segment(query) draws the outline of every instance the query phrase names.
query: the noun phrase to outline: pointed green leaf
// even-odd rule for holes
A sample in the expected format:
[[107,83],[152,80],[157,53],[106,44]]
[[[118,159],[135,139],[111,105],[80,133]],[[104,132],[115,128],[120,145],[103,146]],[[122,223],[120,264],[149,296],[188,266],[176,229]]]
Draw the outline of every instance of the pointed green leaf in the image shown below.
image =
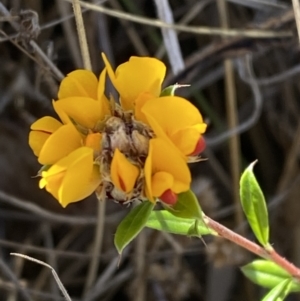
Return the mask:
[[262,300],[263,301],[283,301],[285,298],[290,292],[290,288],[292,281],[292,279],[285,279],[273,288]]
[[175,91],[179,88],[185,87],[189,87],[191,85],[184,84],[186,85],[175,84],[170,86],[169,86],[162,90],[160,96],[160,97],[167,96],[173,96],[175,95]]
[[169,96],[174,96],[175,92],[176,89],[174,85],[172,85],[167,87],[161,91],[160,97]]
[[253,162],[244,172],[241,177],[240,182],[240,194],[241,202],[243,210],[252,229],[256,237],[261,244],[265,247],[269,247],[269,228],[268,213],[266,204],[264,196],[257,181],[253,172],[253,167],[256,162]]
[[194,193],[191,190],[178,194],[178,199],[175,205],[171,206],[164,205],[162,202],[162,204],[166,210],[167,210],[175,216],[179,217],[184,218],[196,219],[203,220],[203,216],[201,208],[197,199]]
[[49,169],[51,169],[49,168],[53,165],[43,165],[40,169],[37,174],[37,176],[41,176],[41,175],[43,171],[47,171]]
[[131,210],[129,214],[122,220],[117,229],[114,240],[114,243],[120,255],[125,247],[132,241],[145,226],[150,215],[153,209],[155,204],[148,201],[145,201],[140,204]]
[[164,231],[170,233],[182,235],[193,236],[199,237],[199,236],[211,234],[212,235],[217,235],[214,231],[208,228],[203,222],[199,220],[181,218],[175,216],[171,213],[166,210],[160,210],[158,211],[152,211],[148,220],[146,224],[147,227],[161,231]]
[[291,277],[291,275],[282,268],[273,262],[266,260],[256,260],[242,267],[241,270],[245,276],[255,283],[263,287],[269,288],[273,288],[283,281],[287,279],[292,279],[291,287],[291,291],[296,292],[300,292],[300,283],[299,283]]

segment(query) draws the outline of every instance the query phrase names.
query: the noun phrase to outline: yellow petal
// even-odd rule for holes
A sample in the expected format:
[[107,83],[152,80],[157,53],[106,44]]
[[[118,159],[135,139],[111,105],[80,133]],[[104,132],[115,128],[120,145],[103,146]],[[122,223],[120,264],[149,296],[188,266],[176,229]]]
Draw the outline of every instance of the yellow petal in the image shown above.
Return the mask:
[[179,130],[188,126],[201,125],[198,129],[203,133],[206,128],[201,115],[199,111],[195,106],[185,99],[180,97],[174,96],[165,96],[167,97],[154,98],[146,102],[142,109],[143,113],[148,115],[152,115],[167,132],[173,133]]
[[39,119],[31,125],[31,130],[32,130],[29,135],[29,144],[31,148],[36,156],[39,156],[41,150],[44,144],[51,134],[60,128],[62,125],[59,121],[49,116],[47,116],[40,119]]
[[125,155],[120,152],[119,149],[115,149],[115,150],[111,165],[111,178],[113,183],[118,189],[127,193],[131,192],[133,189],[137,179],[139,175],[139,171],[138,167],[129,162]]
[[39,183],[39,187],[42,188],[46,188],[46,190],[50,193],[58,200],[59,200],[59,195],[58,197],[59,189],[60,189],[63,178],[68,167],[70,165],[76,160],[78,156],[78,152],[76,151],[71,152],[68,156],[64,157],[57,162],[53,165],[46,171],[41,172],[42,178]]
[[50,136],[51,134],[40,131],[31,131],[29,134],[29,145],[33,151],[36,156],[38,157],[42,148],[46,141]]
[[117,88],[117,84],[115,74],[105,54],[103,53],[101,53],[102,57],[103,60],[109,77],[114,87],[118,90]]
[[[94,128],[97,122],[103,120],[107,113],[102,110],[100,102],[91,98],[83,97],[72,97],[68,98],[61,99],[55,102],[55,109],[59,115],[63,122],[68,123],[68,119],[64,116],[66,115],[80,125],[90,129]],[[65,115],[61,116],[62,111]]]
[[107,71],[105,67],[100,74],[98,84],[97,95],[97,99],[100,100],[101,100],[103,95],[104,95],[105,91],[105,85],[106,73]]
[[34,122],[31,126],[31,130],[43,131],[44,132],[51,133],[55,132],[58,128],[62,126],[62,123],[58,121],[58,120],[54,118],[49,116],[44,116],[46,117],[41,118]]
[[[144,168],[146,185],[146,193],[150,200],[153,200],[153,197],[158,197],[162,194],[158,194],[165,188],[165,190],[170,189],[170,181],[173,177],[173,182],[171,190],[178,193],[188,190],[191,182],[191,177],[189,169],[186,162],[183,158],[178,152],[175,147],[170,144],[162,138],[155,138],[150,140],[148,157],[147,157]],[[158,186],[156,177],[162,177],[166,175],[166,173],[169,174],[164,181],[161,180],[160,186]],[[156,176],[154,175],[159,172],[163,172]]]
[[173,148],[175,147],[178,154],[185,160],[186,160],[186,157],[181,150],[178,145],[175,145],[171,138],[166,131],[162,128],[158,122],[153,116],[149,114],[147,116],[145,113],[145,117],[147,118],[147,123],[149,124],[156,135],[158,137],[162,139],[167,143],[169,144],[169,147]]
[[152,174],[155,172],[152,159],[153,151],[153,142],[151,142],[155,139],[151,139],[149,142],[149,146],[148,155],[146,159],[144,167],[145,185],[145,191],[146,197],[150,200],[148,201],[154,202],[155,200],[152,189]]
[[40,181],[40,188],[44,188],[56,198],[60,202],[63,207],[65,207],[70,203],[81,200],[91,194],[99,186],[101,179],[98,166],[93,165],[93,153],[92,149],[85,147],[81,147],[60,160],[47,171],[42,172],[42,178]]
[[71,97],[75,96],[76,97],[89,97],[95,99],[97,99],[98,80],[97,79],[93,72],[86,70],[75,70],[67,75],[61,82],[58,94],[59,99]]
[[64,176],[64,172],[59,173],[51,175],[47,175],[49,174],[46,172],[42,172],[42,178],[39,183],[39,187],[40,189],[45,188],[47,191],[48,192],[58,200],[59,198],[58,193]]
[[153,195],[157,196],[161,196],[167,189],[171,189],[173,185],[174,181],[174,177],[169,173],[162,171],[158,171],[160,172],[156,172],[152,177],[152,191]]
[[154,131],[156,135],[165,139],[168,137],[184,155],[188,155],[192,153],[199,139],[201,134],[205,132],[206,128],[206,124],[204,123],[201,115],[197,108],[185,99],[180,97],[172,96],[168,96],[164,97],[156,98],[147,101],[141,110],[146,117],[148,122]]
[[69,117],[60,106],[56,105],[58,104],[58,101],[52,100],[52,104],[55,111],[59,117],[60,119],[63,123],[63,124],[72,123],[71,119]]
[[155,97],[158,97],[161,91],[161,85],[165,76],[166,68],[164,64],[160,61],[158,59],[146,57],[131,57],[128,62],[119,65],[114,73],[104,53],[102,55],[103,59],[107,69],[108,74],[114,86],[119,93],[122,107],[126,110],[134,110],[134,101],[140,94],[146,92],[151,94]]
[[99,77],[98,89],[97,94],[97,98],[99,102],[100,106],[100,109],[104,116],[107,115],[111,115],[110,103],[105,95],[105,86],[106,72],[106,68],[104,68]]
[[198,131],[195,127],[188,127],[180,130],[176,132],[172,135],[170,135],[170,137],[174,144],[178,146],[182,152],[182,153],[186,155],[186,156],[192,154],[201,136],[199,133],[199,129]]
[[51,135],[49,137],[44,144],[40,152],[38,160],[42,165],[53,164],[57,162],[57,161],[66,156],[76,149],[81,147],[81,141],[82,139],[79,133],[76,129],[73,124],[69,123],[69,124],[61,126],[58,130]]
[[148,121],[146,117],[142,111],[143,106],[147,103],[146,102],[153,98],[154,98],[152,94],[146,92],[140,94],[135,101],[134,112],[135,118],[138,120],[144,122],[142,123],[148,124]]
[[91,153],[92,151],[90,148],[86,147],[80,147],[59,160],[54,164],[47,170],[42,172],[42,176],[46,178],[51,177],[66,171],[69,166],[73,164],[78,158],[87,153]]
[[65,207],[70,203],[79,201],[85,198],[94,192],[101,182],[101,179],[99,170],[99,166],[93,165],[93,152],[91,148],[83,147],[76,151],[79,153],[77,159],[68,167],[59,190],[59,201],[62,206]]

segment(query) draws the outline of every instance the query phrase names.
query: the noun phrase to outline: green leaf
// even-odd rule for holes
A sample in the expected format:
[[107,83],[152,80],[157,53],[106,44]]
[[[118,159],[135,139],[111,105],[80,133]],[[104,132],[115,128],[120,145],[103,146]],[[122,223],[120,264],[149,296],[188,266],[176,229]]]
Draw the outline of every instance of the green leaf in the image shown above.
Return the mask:
[[240,182],[240,194],[241,202],[243,210],[252,229],[256,237],[261,244],[265,247],[270,247],[269,242],[269,228],[268,213],[266,204],[264,196],[257,181],[253,172],[253,167],[256,162],[252,162],[249,166],[244,172],[241,177]]
[[269,288],[273,288],[283,281],[287,279],[291,279],[292,283],[291,284],[291,291],[296,292],[300,292],[300,283],[293,279],[289,273],[279,266],[273,262],[266,260],[256,260],[242,267],[241,270],[245,276],[255,283],[263,287]]
[[164,231],[170,233],[182,235],[193,236],[199,237],[205,235],[211,234],[212,235],[217,235],[214,231],[208,228],[203,222],[199,220],[182,218],[174,216],[174,215],[166,210],[159,210],[157,211],[152,211],[148,220],[146,224],[147,227],[161,231]]
[[37,176],[41,176],[41,175],[43,171],[47,171],[52,165],[43,165],[40,169],[37,174]]
[[285,279],[277,285],[270,291],[265,296],[262,300],[263,301],[283,301],[286,296],[290,293],[290,289],[292,281],[292,279]]
[[155,204],[149,201],[145,201],[140,204],[131,210],[129,214],[122,220],[117,229],[114,240],[114,243],[120,255],[123,250],[138,234],[145,226],[150,215],[153,209]]
[[162,204],[166,210],[167,210],[175,216],[183,218],[198,219],[202,221],[203,219],[203,214],[201,208],[197,199],[194,193],[190,190],[179,194],[178,197],[176,204],[172,206],[168,206],[163,203]]
[[175,92],[178,88],[187,87],[191,85],[186,85],[174,84],[176,85],[172,85],[167,87],[161,91],[160,97],[167,96],[174,96],[175,94]]

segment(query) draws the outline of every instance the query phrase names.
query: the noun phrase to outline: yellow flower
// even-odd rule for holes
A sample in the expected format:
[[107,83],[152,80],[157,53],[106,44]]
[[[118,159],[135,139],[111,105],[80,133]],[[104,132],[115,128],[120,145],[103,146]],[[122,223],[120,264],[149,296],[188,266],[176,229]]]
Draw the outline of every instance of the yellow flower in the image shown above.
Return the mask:
[[160,137],[171,140],[175,147],[177,147],[184,156],[197,155],[204,149],[205,145],[203,137],[201,136],[205,131],[207,126],[203,121],[202,117],[197,108],[184,98],[173,96],[165,96],[167,97],[154,98],[147,101],[141,110],[146,117],[147,121],[157,136]]
[[101,73],[98,81],[95,75],[91,71],[85,70],[77,70],[68,74],[66,78],[64,78],[60,86],[58,94],[58,100],[53,102],[54,109],[64,123],[69,123],[72,121],[85,128],[94,129],[98,122],[104,120],[105,116],[111,115],[109,103],[104,94],[106,70]]
[[73,202],[76,202],[90,195],[101,184],[101,177],[98,164],[94,164],[94,157],[100,154],[101,146],[101,133],[89,133],[85,136],[79,133],[75,126],[71,123],[63,124],[51,117],[46,116],[38,120],[32,124],[29,136],[29,143],[34,152],[38,157],[38,161],[49,168],[41,172],[40,188],[44,188],[54,196],[60,203],[64,207]]
[[161,91],[161,87],[165,74],[165,65],[156,59],[144,57],[131,57],[129,61],[117,67],[116,72],[113,71],[109,62],[104,54],[102,54],[110,79],[120,95],[121,104],[124,110],[133,110],[136,119],[141,121],[150,126],[157,136],[161,137],[170,141],[186,157],[199,155],[205,148],[205,142],[202,136],[206,129],[206,124],[204,123],[201,115],[197,108],[184,98],[173,96],[169,96],[159,97]]
[[[32,124],[29,136],[29,144],[38,158],[39,163],[46,165],[52,165],[48,170],[42,172],[42,179],[40,183],[41,188],[45,187],[63,206],[81,199],[92,193],[101,184],[101,178],[98,165],[93,163],[101,153],[102,141],[102,134],[94,130],[99,122],[101,122],[111,113],[109,104],[104,94],[105,75],[105,71],[100,74],[99,83],[96,77],[92,72],[85,70],[76,70],[68,75],[61,83],[58,95],[59,101],[53,101],[53,105],[63,123],[51,117],[43,117]],[[91,181],[87,182],[91,177]]]
[[149,145],[149,152],[146,160],[144,169],[146,185],[146,195],[152,202],[156,198],[160,198],[164,203],[173,204],[177,201],[177,194],[188,190],[191,182],[191,175],[186,162],[174,148],[174,147],[161,138],[155,138],[150,140]]
[[70,203],[79,201],[93,193],[100,184],[101,183],[101,179],[99,171],[99,167],[93,164],[93,149],[86,147],[80,147],[72,152],[67,156],[59,160],[46,171],[42,171],[42,178],[39,183],[40,188],[44,188],[56,198],[63,207],[66,207]]
[[[29,136],[29,144],[41,164],[46,165],[40,173],[40,188],[44,188],[56,198],[63,207],[80,200],[95,192],[99,199],[111,198],[118,202],[125,204],[137,199],[155,202],[158,198],[163,202],[171,205],[176,203],[178,194],[189,189],[192,180],[186,159],[191,160],[206,147],[202,134],[207,130],[199,110],[184,98],[173,96],[160,96],[166,69],[165,65],[157,59],[145,57],[131,57],[129,61],[117,67],[116,72],[112,69],[104,54],[102,54],[106,67],[98,78],[90,71],[80,70],[73,71],[61,82],[58,94],[58,100],[53,101],[53,106],[61,121],[48,116],[40,119],[32,124]],[[119,93],[121,105],[108,101],[104,93],[106,72]]]
[[128,110],[133,110],[134,108],[135,102],[141,93],[148,93],[152,95],[152,97],[159,97],[161,90],[161,86],[165,76],[166,68],[162,62],[154,58],[146,57],[131,57],[128,62],[126,62],[118,66],[115,72],[113,70],[104,53],[101,53],[109,76],[114,86],[120,95],[120,99],[123,109]]

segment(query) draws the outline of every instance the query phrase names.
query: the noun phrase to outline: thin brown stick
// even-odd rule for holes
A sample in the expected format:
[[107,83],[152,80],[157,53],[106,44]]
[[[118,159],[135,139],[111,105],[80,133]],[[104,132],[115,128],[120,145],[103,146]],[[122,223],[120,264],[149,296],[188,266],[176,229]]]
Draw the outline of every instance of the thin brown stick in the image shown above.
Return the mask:
[[86,294],[90,289],[94,283],[97,276],[98,268],[100,263],[100,259],[99,255],[101,254],[104,234],[105,218],[105,214],[106,202],[101,200],[98,201],[97,223],[94,242],[92,254],[92,258],[90,262],[87,278],[85,285],[85,290],[84,294]]
[[67,301],[72,301],[67,291],[61,281],[59,277],[54,268],[50,265],[42,261],[36,259],[32,257],[18,253],[10,253],[10,255],[21,257],[28,260],[44,266],[51,270],[53,276],[61,292]]
[[[280,31],[254,30],[246,30],[230,29],[226,30],[219,28],[206,27],[192,26],[187,26],[175,24],[169,24],[156,19],[141,17],[130,14],[117,11],[106,8],[105,7],[92,4],[85,2],[79,1],[81,6],[96,11],[109,15],[116,18],[120,18],[134,22],[150,26],[162,28],[169,28],[178,31],[186,32],[205,35],[215,35],[236,37],[237,36],[261,38],[271,38],[278,37],[276,38],[285,37],[290,37],[294,34],[290,31]],[[64,0],[69,2],[73,0]]]
[[56,4],[58,11],[61,16],[61,20],[62,19],[67,19],[65,21],[61,23],[62,29],[63,27],[64,35],[65,39],[75,66],[77,67],[75,68],[80,68],[82,65],[82,61],[80,51],[77,40],[76,32],[74,28],[73,23],[71,19],[68,19],[65,18],[70,14],[71,8],[69,4],[65,2],[60,0],[56,0]]
[[300,42],[300,7],[299,0],[292,0],[293,6],[297,28],[299,40]]
[[[240,134],[236,133],[230,137],[229,142],[229,153],[230,167],[232,179],[232,187],[233,199],[235,207],[235,221],[237,226],[243,223],[244,219],[243,213],[241,209],[240,203],[239,192],[239,180],[241,167],[240,166],[240,140],[239,135]],[[235,83],[235,79],[233,63],[231,59],[225,59],[224,62],[225,75],[226,95],[226,112],[229,130],[234,129],[238,127],[238,121],[237,104]],[[227,4],[225,0],[217,0],[220,21],[222,28],[226,29],[230,28],[228,13]]]
[[82,14],[81,8],[80,4],[78,0],[72,0],[73,8],[76,22],[77,30],[82,57],[83,58],[84,68],[88,70],[92,70],[91,62],[89,52],[87,41],[84,24]]

